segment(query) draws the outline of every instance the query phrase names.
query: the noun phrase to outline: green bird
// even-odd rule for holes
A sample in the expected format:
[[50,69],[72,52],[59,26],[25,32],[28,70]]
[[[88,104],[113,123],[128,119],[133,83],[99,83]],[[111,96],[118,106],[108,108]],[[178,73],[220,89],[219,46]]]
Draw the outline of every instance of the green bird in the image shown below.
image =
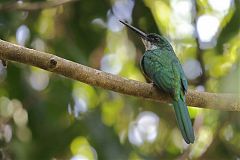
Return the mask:
[[171,95],[178,125],[181,131],[183,137],[187,144],[194,143],[195,138],[193,129],[185,99],[185,93],[187,92],[188,84],[187,79],[185,75],[181,65],[171,45],[165,38],[157,34],[153,33],[147,34],[136,28],[127,23],[120,20],[121,24],[122,23],[135,32],[140,36],[145,46],[146,50],[140,62],[142,70],[147,77],[152,80],[155,85],[162,90],[167,93]]

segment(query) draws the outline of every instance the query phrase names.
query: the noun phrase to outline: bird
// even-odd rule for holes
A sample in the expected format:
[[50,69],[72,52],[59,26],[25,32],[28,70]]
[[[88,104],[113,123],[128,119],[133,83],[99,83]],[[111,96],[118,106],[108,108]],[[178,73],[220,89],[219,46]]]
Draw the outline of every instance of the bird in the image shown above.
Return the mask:
[[173,107],[175,111],[176,119],[183,138],[187,144],[194,143],[195,139],[194,132],[186,103],[186,93],[188,88],[188,84],[187,79],[180,62],[175,53],[171,45],[166,38],[155,33],[146,33],[121,20],[118,20],[124,25],[129,28],[140,36],[143,43],[145,47],[145,51],[141,59],[140,64],[142,70],[145,75],[152,81],[155,86],[171,96],[172,100]]

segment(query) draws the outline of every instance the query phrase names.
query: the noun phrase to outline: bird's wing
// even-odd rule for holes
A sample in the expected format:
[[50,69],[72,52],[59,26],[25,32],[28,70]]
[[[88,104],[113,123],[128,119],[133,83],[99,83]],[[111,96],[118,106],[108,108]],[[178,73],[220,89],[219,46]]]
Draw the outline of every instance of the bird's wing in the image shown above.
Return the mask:
[[174,78],[171,74],[171,70],[163,68],[161,70],[155,73],[153,77],[153,81],[155,82],[157,86],[164,90],[164,91],[172,93],[173,89],[174,88],[172,84],[174,83]]
[[183,92],[186,93],[188,88],[188,84],[187,79],[181,65],[179,61],[178,60],[177,64],[180,75],[182,88]]
[[173,60],[171,64],[172,64],[171,66],[167,67],[163,67],[158,70],[159,71],[154,74],[153,80],[156,84],[158,86],[164,90],[165,91],[169,93],[175,98],[180,95],[180,92],[183,91],[187,90],[187,81],[184,74],[182,74],[182,68],[180,64],[177,60]]
[[176,78],[174,74],[173,68],[171,66],[169,67],[163,67],[159,68],[158,72],[155,73],[153,77],[153,80],[157,86],[164,90],[166,92],[171,93],[169,94],[174,94],[175,85],[176,81],[175,80]]
[[140,64],[140,68],[145,77],[148,81],[152,82],[152,80],[146,72],[145,68],[144,67],[143,61],[145,54],[141,57]]
[[[187,80],[183,71],[182,67],[180,63],[177,59],[173,59],[172,57],[168,55],[170,53],[164,53],[159,54],[159,51],[155,50],[157,51],[146,51],[141,61],[142,70],[144,71],[145,75],[146,75],[152,79],[155,84],[166,92],[167,92],[173,95],[178,94],[182,90],[184,94],[185,93],[187,89]],[[165,54],[164,56],[161,54]]]

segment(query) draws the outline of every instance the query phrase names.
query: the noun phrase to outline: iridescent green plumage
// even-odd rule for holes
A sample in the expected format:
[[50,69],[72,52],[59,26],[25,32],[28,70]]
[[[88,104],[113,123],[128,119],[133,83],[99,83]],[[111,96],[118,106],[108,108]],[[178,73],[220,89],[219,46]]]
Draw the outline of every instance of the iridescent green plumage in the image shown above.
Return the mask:
[[159,35],[153,33],[147,34],[141,31],[126,23],[121,21],[124,24],[140,35],[145,45],[146,49],[141,61],[141,65],[144,72],[154,83],[158,87],[162,90],[170,94],[173,100],[173,104],[176,115],[177,122],[182,134],[184,139],[188,144],[194,142],[194,133],[185,100],[185,94],[187,90],[188,85],[186,77],[183,71],[182,67],[169,42],[164,38]]
[[172,96],[173,100],[173,104],[176,115],[177,121],[182,134],[187,144],[188,143],[194,143],[194,135],[191,122],[188,111],[185,101],[185,93],[187,90],[187,81],[183,71],[180,63],[172,49],[172,47],[165,47],[152,50],[147,50],[144,55],[141,62],[142,68],[144,72],[159,88],[168,93]]

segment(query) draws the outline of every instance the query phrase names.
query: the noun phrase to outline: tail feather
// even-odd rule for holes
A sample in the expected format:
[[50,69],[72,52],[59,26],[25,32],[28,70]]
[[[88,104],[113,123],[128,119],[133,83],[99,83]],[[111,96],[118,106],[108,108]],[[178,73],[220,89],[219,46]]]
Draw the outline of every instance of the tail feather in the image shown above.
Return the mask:
[[174,101],[173,104],[176,116],[177,121],[183,137],[187,144],[188,143],[193,143],[195,139],[194,135],[194,131],[193,130],[192,125],[189,114],[187,107],[185,103],[182,99],[177,100],[179,101]]

